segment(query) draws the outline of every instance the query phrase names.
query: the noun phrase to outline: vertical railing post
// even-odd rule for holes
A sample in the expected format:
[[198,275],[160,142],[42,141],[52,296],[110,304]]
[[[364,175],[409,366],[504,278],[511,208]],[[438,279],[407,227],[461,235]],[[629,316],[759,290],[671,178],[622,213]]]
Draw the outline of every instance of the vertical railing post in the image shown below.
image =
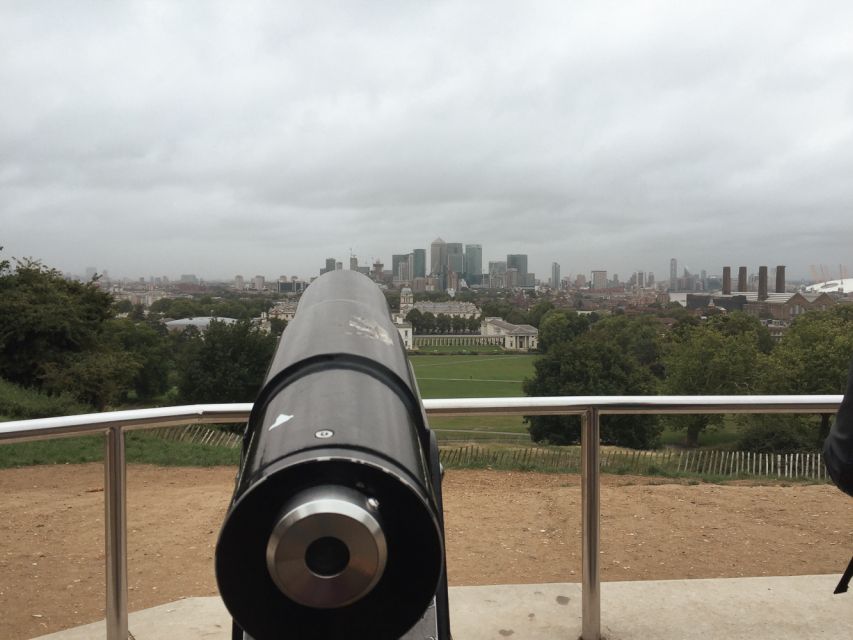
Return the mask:
[[126,480],[125,435],[122,427],[116,426],[108,429],[106,433],[105,460],[105,547],[106,569],[106,612],[107,640],[128,640],[127,565],[126,514]]
[[600,420],[598,408],[590,407],[582,416],[582,557],[582,640],[599,640],[601,623],[600,618],[600,573],[599,564],[600,530]]

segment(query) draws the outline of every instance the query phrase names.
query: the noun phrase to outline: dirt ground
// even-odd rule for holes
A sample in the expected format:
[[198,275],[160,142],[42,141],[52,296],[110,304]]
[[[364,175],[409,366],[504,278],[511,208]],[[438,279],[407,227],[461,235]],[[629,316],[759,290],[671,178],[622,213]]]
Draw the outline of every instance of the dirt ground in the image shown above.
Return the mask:
[[[829,485],[779,486],[679,484],[652,478],[604,476],[602,490],[602,539],[601,574],[604,581],[841,573],[853,550],[853,501]],[[103,472],[100,464],[39,467],[0,471],[0,638],[11,640],[29,638],[104,617]],[[452,585],[581,581],[579,476],[569,475],[450,470],[444,480],[449,579]],[[234,470],[132,466],[128,469],[129,600],[131,611],[189,596],[216,594],[213,566],[214,543],[232,490]]]

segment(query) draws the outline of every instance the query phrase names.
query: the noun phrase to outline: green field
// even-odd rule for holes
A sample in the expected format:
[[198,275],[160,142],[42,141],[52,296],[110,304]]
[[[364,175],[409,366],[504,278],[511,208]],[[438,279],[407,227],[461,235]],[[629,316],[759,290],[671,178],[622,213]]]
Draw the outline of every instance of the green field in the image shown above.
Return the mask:
[[450,355],[446,356],[409,356],[413,366],[423,398],[472,397],[494,397],[523,396],[522,381],[533,374],[533,362],[537,356],[523,355]]
[[[422,397],[426,399],[432,398],[517,397],[524,396],[522,385],[524,379],[533,375],[533,366],[536,356],[511,354],[513,355],[486,355],[410,356]],[[522,439],[526,439],[527,430],[520,416],[490,416],[483,417],[430,418],[430,426],[437,431],[440,440],[466,438],[465,431],[474,431],[477,440],[483,439],[483,432],[494,432],[497,438],[513,437],[501,434],[517,434]]]
[[[127,462],[172,466],[201,466],[236,465],[239,460],[239,450],[187,442],[166,440],[151,432],[135,431],[127,434],[126,443]],[[60,464],[96,462],[103,460],[104,452],[104,435],[94,435],[0,445],[0,468],[18,467],[39,464]]]
[[[524,396],[522,380],[533,375],[536,356],[528,355],[488,355],[410,356],[423,398],[517,397]],[[441,441],[467,439],[481,441],[485,439],[512,439],[515,433],[520,440],[527,436],[526,426],[519,416],[431,418],[430,425],[437,432]],[[723,425],[700,435],[700,447],[720,449],[731,448],[738,437],[738,422],[731,416],[726,416]],[[674,431],[666,425],[660,442],[665,446],[681,446],[686,436],[683,431]],[[485,436],[488,431],[493,436]]]

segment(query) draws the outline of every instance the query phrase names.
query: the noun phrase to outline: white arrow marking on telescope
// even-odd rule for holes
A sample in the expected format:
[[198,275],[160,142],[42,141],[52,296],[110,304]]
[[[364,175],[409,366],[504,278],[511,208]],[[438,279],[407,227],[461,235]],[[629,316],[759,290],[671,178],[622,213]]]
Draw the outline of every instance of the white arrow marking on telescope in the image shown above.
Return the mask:
[[291,415],[279,414],[279,415],[275,422],[270,426],[268,430],[270,431],[275,428],[291,420],[295,416]]

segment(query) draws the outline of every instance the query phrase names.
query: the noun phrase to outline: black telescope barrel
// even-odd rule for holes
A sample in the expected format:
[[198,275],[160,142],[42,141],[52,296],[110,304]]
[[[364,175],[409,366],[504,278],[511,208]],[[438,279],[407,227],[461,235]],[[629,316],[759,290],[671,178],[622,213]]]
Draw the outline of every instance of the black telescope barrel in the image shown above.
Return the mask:
[[297,314],[284,333],[250,417],[234,497],[217,544],[216,571],[221,595],[235,620],[252,638],[397,639],[416,623],[435,595],[443,564],[443,529],[428,458],[429,432],[402,342],[390,317],[384,295],[370,279],[354,271],[338,271],[321,276],[308,287],[299,304]]
[[[264,386],[265,390],[272,380],[291,367],[318,357],[348,355],[367,359],[376,366],[382,366],[399,377],[414,395],[414,387],[410,376],[408,362],[398,333],[390,318],[386,300],[379,288],[367,277],[355,271],[338,271],[326,274],[311,283],[300,300],[297,314],[282,337],[282,342],[273,359]],[[322,340],[312,339],[322,333]]]

